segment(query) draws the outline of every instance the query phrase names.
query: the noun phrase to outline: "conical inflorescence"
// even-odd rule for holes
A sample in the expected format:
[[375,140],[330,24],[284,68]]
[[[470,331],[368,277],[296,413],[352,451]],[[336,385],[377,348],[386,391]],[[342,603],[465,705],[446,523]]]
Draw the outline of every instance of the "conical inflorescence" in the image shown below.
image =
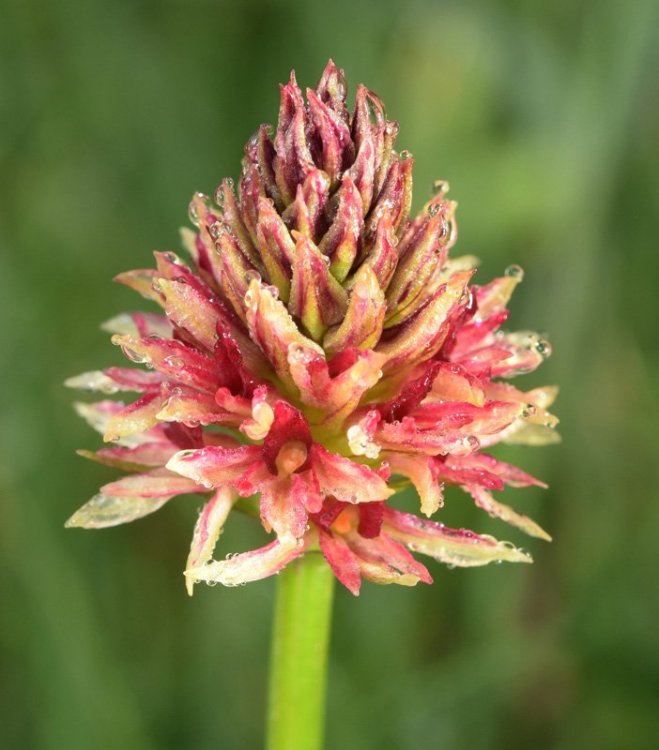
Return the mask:
[[[117,279],[157,305],[161,312],[136,312],[114,318],[104,325],[129,359],[147,369],[113,367],[72,378],[67,384],[109,394],[127,390],[140,394],[130,405],[108,399],[76,408],[112,445],[84,455],[129,473],[109,485],[73,515],[67,525],[97,528],[132,521],[156,510],[177,494],[195,493],[208,496],[195,528],[186,570],[189,591],[197,580],[234,585],[269,576],[306,551],[320,550],[340,581],[356,595],[363,580],[410,585],[432,579],[412,551],[455,566],[475,566],[503,560],[529,563],[529,554],[505,542],[429,520],[442,506],[444,485],[458,485],[482,509],[535,537],[549,538],[535,522],[494,498],[493,491],[542,483],[485,451],[501,441],[536,445],[556,441],[555,418],[547,410],[556,395],[553,387],[521,391],[507,380],[534,369],[551,353],[549,344],[533,332],[503,332],[508,302],[523,273],[516,265],[485,286],[472,284],[476,259],[448,256],[457,238],[454,203],[446,198],[448,185],[437,181],[433,195],[416,217],[411,215],[413,158],[395,148],[398,124],[387,119],[381,100],[364,86],[358,86],[352,114],[347,108],[344,76],[330,60],[316,89],[300,90],[294,76],[282,88],[277,128],[262,125],[246,145],[238,186],[227,177],[211,199],[195,194],[189,211],[194,230],[182,230],[188,264],[172,252],[156,252],[156,268],[122,273]],[[235,505],[257,512],[272,540],[266,547],[213,561],[213,551],[228,515]],[[423,518],[394,509],[387,501],[397,489],[410,485],[417,489]]]

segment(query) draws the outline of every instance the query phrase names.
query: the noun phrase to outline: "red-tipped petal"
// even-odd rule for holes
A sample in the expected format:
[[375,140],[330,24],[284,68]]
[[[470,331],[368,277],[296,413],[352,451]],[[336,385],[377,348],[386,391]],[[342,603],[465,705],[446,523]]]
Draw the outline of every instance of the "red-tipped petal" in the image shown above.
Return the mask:
[[338,200],[338,208],[332,224],[320,242],[318,247],[322,254],[330,259],[330,272],[339,282],[343,282],[347,277],[358,254],[361,233],[363,226],[363,212],[361,195],[349,175],[345,175],[340,188],[337,192]]
[[381,501],[391,496],[394,492],[380,476],[368,467],[328,451],[317,443],[311,446],[310,454],[313,468],[317,477],[321,490],[325,496],[331,496],[340,501],[349,503],[374,502]]
[[[230,511],[237,498],[235,493],[229,487],[222,487],[215,493],[202,510],[195,525],[191,546],[186,565],[186,569],[196,568],[205,565],[212,557],[218,539],[221,534]],[[195,581],[193,577],[186,577],[186,587],[190,596],[193,592]]]
[[280,572],[286,565],[304,553],[304,544],[296,542],[290,542],[282,543],[276,540],[266,546],[259,549],[239,554],[223,561],[215,561],[205,565],[186,570],[184,574],[195,582],[220,583],[226,586],[235,586],[265,578]]
[[507,542],[499,542],[491,536],[481,535],[462,529],[452,529],[440,524],[389,508],[385,508],[385,517],[384,522],[388,535],[405,544],[410,550],[427,555],[450,566],[467,567],[474,567],[503,561],[528,563],[533,562],[529,554]]
[[420,497],[421,503],[421,512],[430,518],[443,504],[443,487],[441,483],[434,459],[428,456],[417,456],[400,453],[389,453],[386,457],[392,472],[396,474],[400,474],[410,479],[414,485]]
[[203,485],[208,488],[218,487],[232,482],[243,474],[249,468],[255,464],[261,464],[261,450],[259,446],[250,445],[233,448],[226,448],[218,446],[210,446],[196,450],[184,450],[177,453],[171,458],[167,464],[168,469]]
[[490,492],[476,485],[469,485],[465,489],[473,498],[477,506],[488,513],[492,517],[498,518],[530,535],[547,541],[551,541],[551,536],[534,521],[528,517],[517,512],[508,506],[495,500],[492,496]]
[[344,320],[338,325],[329,329],[325,335],[323,343],[325,350],[331,355],[349,348],[369,349],[376,345],[382,332],[386,306],[384,295],[376,274],[369,264],[365,264],[357,271],[352,287]]
[[321,551],[338,580],[355,596],[359,595],[361,584],[360,570],[357,558],[348,545],[340,536],[336,536],[323,530],[319,530],[319,542]]
[[332,275],[325,259],[316,245],[306,236],[294,233],[296,244],[295,257],[292,269],[292,279],[289,304],[289,311],[298,318],[314,340],[320,340],[328,327],[339,322],[343,317],[347,308],[347,296],[345,290]]
[[384,534],[372,539],[365,539],[358,534],[350,534],[346,539],[357,560],[361,575],[368,580],[380,584],[388,584],[395,583],[400,585],[413,586],[419,582],[432,583],[432,578],[426,568],[413,557],[403,545]]

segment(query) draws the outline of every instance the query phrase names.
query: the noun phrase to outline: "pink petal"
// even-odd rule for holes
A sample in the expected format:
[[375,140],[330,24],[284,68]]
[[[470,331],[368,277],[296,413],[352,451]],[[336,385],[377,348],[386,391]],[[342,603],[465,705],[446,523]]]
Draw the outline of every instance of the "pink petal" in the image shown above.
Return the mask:
[[196,342],[207,350],[212,351],[217,338],[217,325],[221,318],[220,312],[209,300],[205,295],[188,283],[181,281],[172,281],[165,279],[158,279],[157,285],[165,300],[165,311],[173,324],[189,333]]
[[330,429],[337,427],[358,405],[363,395],[378,382],[382,375],[383,356],[373,351],[355,351],[355,362],[334,377],[330,377],[330,369],[324,357],[310,350],[292,347],[289,351],[289,361],[291,377],[300,391],[300,399],[307,405],[320,410],[326,414],[323,424]]
[[141,433],[157,424],[157,415],[162,407],[163,401],[161,394],[157,393],[147,393],[131,404],[123,408],[112,416],[108,423],[103,439],[107,442],[119,440],[137,433]]
[[305,494],[300,489],[299,485],[294,487],[293,483],[289,477],[281,479],[272,477],[271,481],[264,484],[261,489],[260,504],[261,519],[267,531],[273,530],[277,536],[282,542],[302,537],[307,527],[307,514],[305,508]]
[[[118,315],[102,324],[101,328],[111,333],[138,337],[158,336],[162,338],[171,338],[173,332],[171,324],[166,316],[160,314],[141,312],[132,312]],[[152,284],[152,280],[148,283]]]
[[234,586],[268,577],[277,573],[304,552],[304,545],[300,543],[282,543],[276,540],[266,546],[255,550],[236,555],[223,561],[215,561],[205,565],[186,570],[184,574],[195,582],[220,583],[226,586]]
[[295,346],[310,350],[322,356],[324,351],[314,342],[301,333],[282,302],[276,298],[271,289],[263,285],[256,280],[252,280],[246,297],[247,311],[247,321],[251,337],[258,345],[272,364],[276,372],[285,384],[292,385],[288,360],[289,348]]
[[319,542],[321,551],[338,580],[355,596],[359,595],[361,584],[360,570],[356,556],[345,541],[339,536],[334,535],[323,530],[319,530]]
[[363,224],[362,201],[361,195],[349,175],[345,173],[340,187],[336,193],[339,202],[333,223],[323,237],[318,246],[322,254],[330,259],[330,272],[340,282],[344,282],[350,271],[356,258],[360,242],[360,235]]
[[348,545],[356,557],[362,576],[370,581],[381,584],[395,583],[401,585],[411,586],[415,585],[420,581],[428,584],[432,583],[432,578],[426,568],[413,557],[403,545],[384,534],[372,539],[365,539],[358,534],[350,534],[347,538]]
[[421,503],[421,512],[429,517],[437,511],[443,504],[443,487],[440,483],[439,474],[435,460],[431,457],[420,455],[413,455],[401,453],[388,453],[386,458],[393,473],[397,473],[407,477],[412,481],[420,497]]
[[210,446],[196,450],[186,450],[176,453],[167,464],[168,469],[203,485],[209,488],[231,483],[248,469],[252,465],[261,461],[260,455],[261,451],[259,446],[250,445],[234,448],[226,448],[219,446]]
[[462,271],[453,275],[445,286],[442,286],[418,313],[393,330],[395,335],[378,345],[377,350],[387,356],[386,370],[391,372],[400,367],[408,367],[431,358],[441,347],[448,335],[451,321],[451,315],[458,307],[472,272]]
[[379,475],[368,467],[328,451],[318,444],[313,444],[310,451],[312,465],[318,479],[321,491],[326,496],[332,496],[338,500],[349,503],[372,502],[382,501],[391,496],[394,492]]
[[112,496],[99,493],[74,513],[64,525],[68,528],[77,527],[91,529],[104,528],[134,521],[156,511],[169,500],[171,496],[144,497],[140,496]]
[[[459,457],[447,457],[444,466],[456,472],[473,472],[477,475],[480,472],[497,480],[492,484],[491,480],[487,480],[492,486],[488,486],[482,482],[472,480],[474,484],[479,484],[488,489],[502,489],[504,483],[514,487],[537,486],[547,488],[546,484],[537,479],[511,464],[496,459],[492,456],[480,453]],[[466,484],[470,481],[460,481]]]
[[344,289],[331,273],[319,248],[305,235],[293,231],[293,237],[296,243],[295,255],[292,265],[292,276],[290,296],[288,308],[292,314],[298,317],[313,339],[319,340],[328,328],[342,320],[347,310],[347,296]]
[[324,338],[324,349],[330,356],[351,347],[356,347],[360,349],[368,349],[374,346],[378,341],[382,332],[386,305],[383,292],[375,273],[370,264],[366,263],[356,272],[350,294],[347,310],[343,321],[335,327],[329,329]]
[[126,336],[120,336],[114,335],[112,340],[114,344],[121,346],[126,356],[134,362],[146,364],[176,382],[213,393],[217,386],[214,362],[212,358],[181,342],[172,340],[145,338],[136,339]]
[[274,419],[271,427],[264,441],[262,451],[263,459],[270,470],[275,475],[277,471],[276,460],[279,453],[284,444],[290,441],[298,441],[302,443],[308,448],[311,443],[311,435],[307,420],[301,412],[286,401],[278,400],[274,407]]
[[126,471],[142,471],[151,467],[163,466],[176,451],[176,447],[166,440],[159,442],[147,442],[131,447],[116,446],[104,448],[96,452],[80,450],[78,454],[106,465]]
[[442,524],[422,519],[416,516],[385,507],[384,525],[388,535],[405,544],[410,550],[428,555],[450,566],[467,567],[480,566],[495,562],[505,561],[512,562],[532,562],[530,555],[506,542],[499,542],[491,536],[479,535],[464,529],[451,529]]
[[[157,415],[158,420],[166,422],[176,422],[192,427],[200,425],[205,426],[211,424],[225,424],[238,427],[244,416],[226,408],[227,404],[218,404],[217,399],[207,393],[188,388],[176,387],[168,392],[162,408]],[[233,402],[227,406],[234,407]],[[229,399],[233,401],[233,397]]]
[[[196,522],[191,546],[186,565],[186,569],[190,569],[205,565],[211,558],[218,539],[221,534],[230,511],[236,499],[235,493],[227,487],[220,487],[204,507]],[[193,577],[186,577],[187,594],[192,595],[195,581]]]
[[180,494],[201,492],[205,489],[191,479],[177,475],[161,468],[146,473],[130,475],[105,485],[100,489],[104,495],[118,497],[139,497],[152,498],[165,496],[170,497]]
[[531,536],[543,539],[547,541],[551,541],[551,536],[534,521],[528,517],[517,512],[508,506],[495,500],[488,491],[476,485],[470,485],[464,488],[473,498],[477,506],[487,512],[491,517],[498,518],[519,529]]
[[146,372],[132,368],[121,368],[115,367],[100,371],[87,372],[65,380],[65,386],[110,394],[120,391],[153,392],[158,391],[163,380],[161,374]]

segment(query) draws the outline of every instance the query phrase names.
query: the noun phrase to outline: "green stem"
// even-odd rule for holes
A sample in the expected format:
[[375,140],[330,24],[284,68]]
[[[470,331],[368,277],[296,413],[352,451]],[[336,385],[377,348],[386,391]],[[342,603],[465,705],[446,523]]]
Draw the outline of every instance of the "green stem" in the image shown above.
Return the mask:
[[272,641],[267,722],[267,750],[320,750],[323,746],[325,701],[326,673],[334,581],[334,576],[329,566],[319,553],[306,553],[285,568],[277,578],[276,599]]

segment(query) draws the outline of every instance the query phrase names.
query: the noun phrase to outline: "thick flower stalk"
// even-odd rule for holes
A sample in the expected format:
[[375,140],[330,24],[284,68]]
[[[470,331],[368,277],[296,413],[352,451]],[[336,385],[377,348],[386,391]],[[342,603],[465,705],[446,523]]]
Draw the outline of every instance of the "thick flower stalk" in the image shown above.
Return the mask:
[[[487,285],[472,284],[477,260],[470,256],[448,257],[457,237],[454,203],[442,181],[419,214],[411,218],[413,158],[395,149],[398,124],[388,120],[379,97],[359,85],[352,114],[347,110],[344,76],[330,61],[317,87],[302,94],[293,75],[283,87],[277,129],[263,125],[247,143],[237,190],[229,177],[219,185],[213,201],[199,193],[189,207],[194,231],[182,230],[189,266],[172,252],[156,253],[156,268],[125,273],[116,278],[162,308],[162,313],[131,313],[104,324],[128,358],[148,370],[116,367],[71,378],[68,384],[107,393],[134,391],[141,395],[129,405],[110,400],[78,406],[80,412],[112,445],[85,455],[129,473],[108,485],[69,519],[69,526],[100,527],[131,521],[154,511],[177,494],[198,493],[208,498],[197,522],[185,574],[190,592],[197,581],[235,585],[272,575],[309,550],[320,550],[340,582],[356,595],[363,580],[411,585],[432,579],[413,551],[453,566],[475,566],[499,561],[530,562],[529,554],[503,541],[427,520],[442,508],[444,485],[457,485],[482,509],[535,537],[550,538],[535,522],[494,498],[504,486],[542,485],[522,470],[496,459],[486,451],[499,442],[535,444],[554,442],[556,419],[547,410],[556,394],[552,387],[521,391],[507,380],[536,368],[550,352],[550,345],[533,332],[503,332],[509,298],[523,276],[517,265]],[[235,506],[255,512],[273,540],[263,548],[212,561],[213,551],[230,511]],[[386,501],[399,489],[411,485],[416,489],[423,518],[397,510]]]

